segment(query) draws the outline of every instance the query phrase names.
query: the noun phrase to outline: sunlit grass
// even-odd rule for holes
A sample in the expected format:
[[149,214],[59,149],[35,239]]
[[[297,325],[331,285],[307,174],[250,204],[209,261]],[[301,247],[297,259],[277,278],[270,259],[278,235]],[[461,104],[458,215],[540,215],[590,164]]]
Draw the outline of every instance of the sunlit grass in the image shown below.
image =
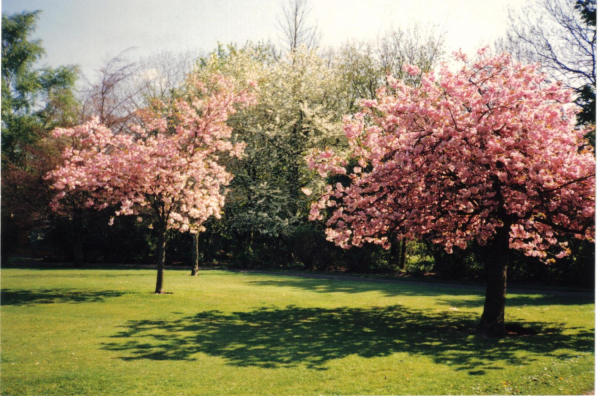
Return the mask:
[[155,275],[153,270],[59,270],[3,269],[2,274],[2,395],[41,394],[45,395],[88,394],[116,395],[243,394],[580,394],[593,390],[594,370],[593,342],[594,308],[592,299],[538,295],[509,295],[506,320],[530,330],[533,334],[496,339],[479,338],[473,331],[483,306],[483,295],[477,291],[402,283],[394,284],[301,278],[204,270],[198,278],[188,277],[188,271],[167,271],[166,280],[167,295],[153,295]]

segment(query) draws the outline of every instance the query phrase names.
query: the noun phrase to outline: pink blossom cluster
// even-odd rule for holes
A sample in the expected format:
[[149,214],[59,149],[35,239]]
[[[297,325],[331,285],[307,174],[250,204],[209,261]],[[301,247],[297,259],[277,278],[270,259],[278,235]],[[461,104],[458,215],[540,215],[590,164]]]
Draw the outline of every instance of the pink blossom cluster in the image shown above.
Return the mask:
[[111,205],[117,205],[116,215],[128,215],[150,210],[165,229],[176,229],[182,232],[197,232],[205,220],[212,216],[219,217],[224,203],[225,186],[229,183],[232,177],[218,159],[223,153],[238,157],[243,154],[244,144],[231,142],[231,129],[225,121],[240,107],[255,104],[255,96],[248,90],[236,93],[232,82],[217,74],[210,83],[211,89],[199,81],[193,81],[197,95],[193,100],[177,100],[170,104],[158,103],[155,110],[148,110],[143,114],[144,124],[130,127],[130,132],[117,134],[100,124],[97,118],[74,128],[54,130],[54,137],[68,140],[70,145],[63,151],[64,164],[45,176],[53,182],[52,187],[58,192],[51,204],[54,210],[60,210],[66,198],[84,191],[88,199],[85,206],[101,209]]
[[[455,57],[464,64],[458,72],[453,72],[444,64],[437,79],[434,73],[423,73],[420,86],[411,86],[392,79],[387,87],[379,88],[376,100],[363,100],[361,112],[345,120],[345,132],[352,151],[350,159],[359,165],[340,171],[340,159],[326,152],[314,154],[308,164],[321,174],[344,173],[348,183],[330,185],[320,199],[311,206],[311,220],[321,219],[324,212],[328,213],[326,237],[345,249],[371,242],[388,247],[392,237],[415,239],[425,238],[442,245],[450,252],[455,245],[464,249],[470,240],[484,244],[502,230],[509,232],[510,247],[547,261],[554,251],[560,257],[568,254],[568,248],[558,240],[565,234],[592,240],[594,236],[595,192],[595,158],[584,138],[586,131],[575,127],[576,108],[572,104],[571,91],[557,83],[551,83],[533,66],[514,63],[508,55],[487,57],[480,50],[480,56],[471,64],[461,52]],[[408,65],[404,70],[411,74],[420,72]]]

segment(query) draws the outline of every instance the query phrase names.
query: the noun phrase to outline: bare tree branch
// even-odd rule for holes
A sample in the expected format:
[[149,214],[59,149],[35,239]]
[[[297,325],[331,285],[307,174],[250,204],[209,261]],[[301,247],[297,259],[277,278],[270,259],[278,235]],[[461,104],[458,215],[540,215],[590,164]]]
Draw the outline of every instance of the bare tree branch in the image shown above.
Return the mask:
[[282,18],[278,20],[278,26],[283,34],[282,40],[289,51],[293,51],[301,45],[305,45],[309,50],[318,47],[320,40],[320,35],[317,24],[311,25],[309,22],[309,18],[312,7],[310,7],[306,0],[289,0],[284,6],[282,10],[283,14]]
[[[538,0],[520,10],[509,10],[509,30],[505,39],[497,43],[498,49],[511,53],[518,60],[539,64],[553,79],[560,80],[573,89],[580,90],[584,85],[596,85],[596,28],[595,23],[587,23],[582,14],[576,7],[576,1],[556,0]],[[589,5],[595,13],[596,1],[588,1]]]
[[377,41],[377,55],[384,73],[400,79],[408,80],[408,76],[402,71],[402,67],[406,64],[415,65],[425,72],[432,70],[437,63],[441,60],[444,53],[444,39],[445,33],[437,25],[430,26],[415,24],[406,29],[398,28],[389,30],[381,37]]

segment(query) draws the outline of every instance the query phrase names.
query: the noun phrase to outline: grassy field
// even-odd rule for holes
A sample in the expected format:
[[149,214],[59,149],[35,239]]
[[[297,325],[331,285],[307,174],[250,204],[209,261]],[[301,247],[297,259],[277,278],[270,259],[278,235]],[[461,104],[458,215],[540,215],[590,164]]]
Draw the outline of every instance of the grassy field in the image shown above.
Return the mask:
[[166,289],[174,294],[153,295],[155,272],[151,270],[25,269],[2,269],[1,395],[64,395],[69,394],[136,395],[409,394],[582,394],[594,390],[594,305],[591,299],[533,294],[510,295],[507,304],[507,322],[521,325],[531,333],[499,339],[484,339],[472,332],[483,308],[482,292],[438,285],[426,286],[407,283],[389,284],[214,271],[204,271],[195,279],[185,271],[166,271]]

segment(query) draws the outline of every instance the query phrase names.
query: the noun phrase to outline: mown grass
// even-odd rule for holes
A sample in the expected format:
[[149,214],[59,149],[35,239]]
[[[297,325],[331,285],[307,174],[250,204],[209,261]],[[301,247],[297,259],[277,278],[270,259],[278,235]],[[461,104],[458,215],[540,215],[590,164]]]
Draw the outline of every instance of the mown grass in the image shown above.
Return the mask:
[[536,333],[497,339],[480,338],[473,331],[483,307],[483,292],[437,285],[427,286],[408,283],[391,284],[214,271],[204,271],[195,279],[185,271],[166,271],[166,288],[174,294],[152,295],[156,272],[148,270],[9,269],[2,269],[2,378],[0,391],[4,395],[43,394],[161,395],[416,394],[581,394],[594,390],[594,305],[591,299],[533,294],[509,295],[506,319]]

